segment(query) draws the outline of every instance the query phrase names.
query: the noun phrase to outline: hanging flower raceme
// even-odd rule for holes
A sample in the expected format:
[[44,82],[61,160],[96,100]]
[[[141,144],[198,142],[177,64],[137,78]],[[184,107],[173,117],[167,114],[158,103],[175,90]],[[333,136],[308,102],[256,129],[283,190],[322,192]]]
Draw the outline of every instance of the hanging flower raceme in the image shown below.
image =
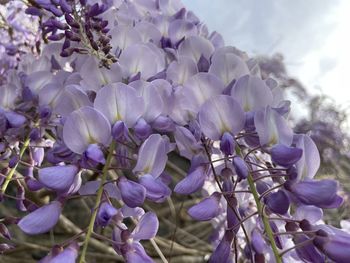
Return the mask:
[[[278,82],[261,73],[258,62],[236,48],[224,45],[223,39],[217,32],[209,33],[208,28],[177,0],[153,1],[38,0],[30,2],[26,14],[39,17],[42,43],[38,40],[35,54],[18,55],[18,65],[10,70],[0,68],[7,75],[0,79],[0,169],[1,197],[4,207],[11,206],[10,213],[0,220],[0,235],[4,240],[0,247],[0,253],[13,249],[16,234],[11,225],[16,225],[25,235],[36,235],[57,242],[56,234],[63,238],[39,262],[92,262],[104,257],[117,261],[116,253],[128,263],[153,262],[157,256],[164,262],[180,254],[184,261],[198,249],[197,261],[221,262],[324,262],[326,258],[335,262],[350,262],[350,256],[347,249],[350,241],[348,233],[323,224],[323,209],[339,208],[347,199],[338,183],[330,178],[317,178],[320,156],[313,140],[306,134],[294,134],[288,115],[291,109]],[[199,226],[205,226],[198,237],[194,235]],[[13,47],[7,46],[6,53],[14,52]]]

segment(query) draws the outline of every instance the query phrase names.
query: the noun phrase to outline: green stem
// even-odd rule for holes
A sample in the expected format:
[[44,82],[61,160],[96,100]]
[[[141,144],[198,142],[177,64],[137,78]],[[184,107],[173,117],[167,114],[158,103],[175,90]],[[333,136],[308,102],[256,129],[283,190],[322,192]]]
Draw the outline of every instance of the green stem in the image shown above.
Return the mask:
[[23,146],[20,151],[19,158],[19,159],[15,166],[11,169],[9,173],[6,177],[5,181],[2,186],[1,191],[1,192],[3,195],[6,191],[7,187],[13,176],[24,154],[30,143],[30,138],[27,138]]
[[89,225],[87,231],[81,255],[79,261],[79,263],[84,263],[85,261],[85,257],[90,239],[92,234],[97,214],[100,203],[102,198],[103,192],[103,187],[107,177],[109,167],[111,163],[113,155],[113,152],[116,145],[115,141],[113,141],[110,146],[106,162],[104,167],[103,168],[102,172],[102,176],[99,188],[97,193],[96,200],[92,215],[90,219]]
[[271,246],[273,252],[276,260],[276,263],[282,263],[282,260],[279,254],[279,252],[275,242],[274,235],[274,234],[269,223],[269,219],[265,216],[261,202],[260,202],[258,193],[254,183],[254,179],[252,178],[251,174],[249,174],[247,180],[248,178],[248,183],[251,191],[254,197],[260,217],[261,217],[264,225],[265,231],[269,239]]

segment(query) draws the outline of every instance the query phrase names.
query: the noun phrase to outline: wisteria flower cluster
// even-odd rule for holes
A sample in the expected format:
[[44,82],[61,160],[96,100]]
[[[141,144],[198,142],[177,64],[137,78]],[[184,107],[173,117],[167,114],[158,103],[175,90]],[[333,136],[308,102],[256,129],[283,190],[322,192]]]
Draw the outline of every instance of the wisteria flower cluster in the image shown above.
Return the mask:
[[[271,78],[262,78],[257,62],[238,49],[225,45],[221,35],[215,32],[209,34],[206,26],[177,0],[37,0],[30,1],[26,14],[40,18],[42,36],[49,43],[43,44],[40,56],[26,55],[22,56],[18,67],[7,74],[7,79],[0,88],[0,110],[1,160],[4,165],[1,171],[1,195],[3,202],[15,199],[18,210],[24,212],[22,217],[5,216],[0,225],[0,233],[7,241],[0,245],[0,251],[5,252],[14,248],[8,226],[17,225],[26,235],[37,235],[52,231],[60,219],[68,203],[77,198],[94,197],[88,226],[65,242],[57,244],[40,262],[89,262],[88,253],[92,238],[103,241],[128,263],[154,262],[143,245],[149,240],[163,262],[168,262],[156,240],[159,225],[157,211],[151,211],[148,204],[165,202],[175,195],[191,196],[201,194],[201,201],[189,208],[187,214],[196,221],[211,221],[213,230],[211,237],[212,253],[206,259],[213,263],[232,262],[350,262],[350,233],[324,223],[322,209],[337,208],[343,204],[338,183],[331,179],[314,179],[320,164],[319,152],[309,135],[294,133],[288,121],[291,104],[284,97],[278,82]],[[167,168],[176,157],[188,165],[185,176],[176,181]],[[36,193],[46,193],[46,202],[33,199]]]

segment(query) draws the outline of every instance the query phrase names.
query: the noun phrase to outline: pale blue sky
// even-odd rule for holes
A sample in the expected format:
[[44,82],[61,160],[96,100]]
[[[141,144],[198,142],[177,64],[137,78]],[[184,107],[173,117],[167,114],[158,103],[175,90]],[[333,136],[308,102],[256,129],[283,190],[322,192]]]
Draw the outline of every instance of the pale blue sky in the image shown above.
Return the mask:
[[272,54],[278,52],[283,54],[290,73],[299,78],[312,92],[317,93],[323,92],[330,95],[345,107],[350,105],[350,88],[346,77],[350,68],[348,64],[350,60],[350,36],[349,32],[350,18],[350,1],[346,0],[218,0],[182,0],[186,7],[194,12],[200,19],[206,23],[210,30],[215,30],[221,33],[224,37],[226,45],[233,45],[251,54]]

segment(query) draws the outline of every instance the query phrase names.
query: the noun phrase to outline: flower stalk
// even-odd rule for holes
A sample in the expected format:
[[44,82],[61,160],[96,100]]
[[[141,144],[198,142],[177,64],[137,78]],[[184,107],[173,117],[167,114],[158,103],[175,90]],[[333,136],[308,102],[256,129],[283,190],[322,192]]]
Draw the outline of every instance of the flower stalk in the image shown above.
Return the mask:
[[19,163],[20,163],[21,159],[23,156],[30,143],[30,138],[28,137],[25,141],[23,146],[20,151],[19,155],[19,159],[18,161],[12,169],[11,169],[4,182],[1,189],[1,193],[3,194],[5,193],[8,186],[17,168]]
[[270,242],[272,250],[274,254],[276,261],[276,263],[282,263],[282,259],[281,258],[277,247],[274,239],[274,235],[270,225],[269,222],[268,217],[264,214],[263,207],[259,199],[259,196],[252,177],[250,173],[247,178],[249,186],[249,187],[254,197],[258,211],[259,216],[261,217],[264,225],[264,228]]
[[102,197],[103,191],[103,187],[106,181],[107,176],[110,164],[111,164],[112,159],[114,150],[116,145],[116,141],[112,141],[110,145],[106,162],[104,167],[103,167],[101,180],[99,188],[97,194],[95,204],[92,215],[90,219],[89,225],[87,231],[81,255],[79,261],[79,263],[84,263],[85,261],[85,257],[90,239],[92,234],[97,214],[98,210]]

